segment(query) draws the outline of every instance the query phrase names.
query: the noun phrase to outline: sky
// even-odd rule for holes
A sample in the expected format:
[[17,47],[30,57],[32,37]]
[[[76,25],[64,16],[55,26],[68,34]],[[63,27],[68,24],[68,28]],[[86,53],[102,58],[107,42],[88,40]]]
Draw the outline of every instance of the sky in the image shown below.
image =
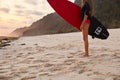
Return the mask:
[[[40,19],[44,16],[50,13],[55,12],[48,3],[47,0],[0,0],[0,36],[2,35],[6,35],[8,34],[17,28],[28,26],[29,26],[34,22]],[[73,1],[75,0],[71,0],[69,1]]]

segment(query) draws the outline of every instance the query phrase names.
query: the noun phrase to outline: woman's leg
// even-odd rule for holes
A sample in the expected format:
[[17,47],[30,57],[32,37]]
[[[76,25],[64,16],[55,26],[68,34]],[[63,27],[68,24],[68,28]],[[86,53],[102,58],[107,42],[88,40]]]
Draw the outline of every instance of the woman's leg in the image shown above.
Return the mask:
[[85,24],[82,30],[84,43],[85,55],[83,56],[89,56],[89,52],[88,48],[89,48],[88,35],[89,24]]

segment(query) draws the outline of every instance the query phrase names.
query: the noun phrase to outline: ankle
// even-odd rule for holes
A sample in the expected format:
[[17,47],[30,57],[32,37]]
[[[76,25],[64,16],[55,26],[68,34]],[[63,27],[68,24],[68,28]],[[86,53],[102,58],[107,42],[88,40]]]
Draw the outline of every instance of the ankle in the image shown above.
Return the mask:
[[89,54],[87,53],[85,53],[84,56],[89,56]]

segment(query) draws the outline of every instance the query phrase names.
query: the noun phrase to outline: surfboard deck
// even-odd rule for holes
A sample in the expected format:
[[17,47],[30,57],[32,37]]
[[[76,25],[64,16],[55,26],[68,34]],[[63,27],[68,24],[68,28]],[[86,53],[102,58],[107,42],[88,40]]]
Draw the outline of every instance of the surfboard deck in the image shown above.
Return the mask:
[[[69,23],[76,28],[80,30],[80,26],[82,21],[81,18],[81,7],[67,0],[47,0],[54,10],[65,20]],[[108,31],[107,30],[103,24],[94,17],[92,17],[91,20],[91,24],[89,28],[89,35],[90,35],[94,38],[95,37],[101,39],[107,39],[109,35]]]

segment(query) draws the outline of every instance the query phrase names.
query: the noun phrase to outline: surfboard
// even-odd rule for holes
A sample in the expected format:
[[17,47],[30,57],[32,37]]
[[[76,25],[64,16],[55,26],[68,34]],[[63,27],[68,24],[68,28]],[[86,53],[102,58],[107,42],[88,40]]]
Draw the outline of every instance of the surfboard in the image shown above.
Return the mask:
[[[60,16],[74,27],[80,30],[80,26],[82,21],[81,16],[81,7],[73,3],[68,0],[47,0],[48,2],[52,7]],[[89,35],[93,36],[91,37],[94,38],[95,37],[101,39],[107,39],[109,35],[107,30],[101,22],[94,17],[92,17],[91,20],[91,24],[89,28]]]

